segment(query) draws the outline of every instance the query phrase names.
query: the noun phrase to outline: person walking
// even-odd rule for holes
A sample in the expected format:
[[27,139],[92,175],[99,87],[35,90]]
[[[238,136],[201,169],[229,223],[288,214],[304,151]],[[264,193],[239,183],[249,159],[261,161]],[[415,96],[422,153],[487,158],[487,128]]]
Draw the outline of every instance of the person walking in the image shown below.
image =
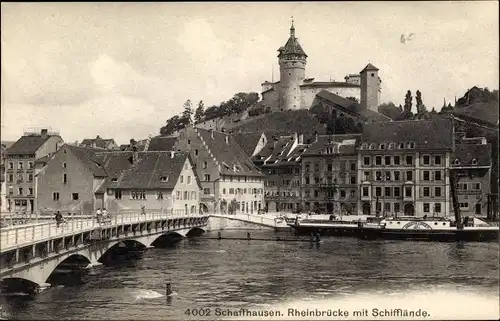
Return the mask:
[[96,213],[96,217],[97,223],[100,223],[101,222],[102,212],[100,208],[98,208]]
[[143,204],[141,207],[141,215],[146,215],[145,211],[145,207]]

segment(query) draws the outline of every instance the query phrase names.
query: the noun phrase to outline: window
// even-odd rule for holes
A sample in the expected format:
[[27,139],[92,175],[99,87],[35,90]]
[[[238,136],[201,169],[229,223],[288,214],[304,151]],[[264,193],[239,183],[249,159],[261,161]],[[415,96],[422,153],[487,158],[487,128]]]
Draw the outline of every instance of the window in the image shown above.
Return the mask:
[[429,181],[430,179],[430,171],[423,171],[423,180],[425,181]]
[[441,175],[441,171],[435,171],[434,176],[434,180],[436,181],[440,181],[442,180]]
[[394,174],[394,179],[395,181],[399,181],[400,179],[400,173],[399,171],[395,171]]
[[413,165],[413,156],[409,155],[407,155],[406,158],[406,165],[411,165],[409,166]]
[[398,203],[394,203],[393,208],[394,208],[394,212],[396,213],[400,212],[400,204]]
[[188,139],[187,142],[188,146],[191,142],[191,140]]
[[146,200],[146,192],[144,191],[132,191],[131,194],[131,198],[134,200]]
[[412,176],[413,172],[411,171],[406,171],[406,180],[408,181],[412,181],[413,179],[413,174]]
[[234,188],[230,188],[229,190],[229,194],[236,194],[234,192]]
[[375,196],[379,197],[382,196],[382,188],[380,187],[376,187],[375,190]]
[[474,189],[477,190],[481,190],[481,183],[475,183],[474,185]]
[[423,187],[423,196],[426,197],[430,197],[430,187]]
[[440,155],[436,155],[434,158],[434,165],[441,165],[441,157]]
[[29,163],[28,161],[28,169],[34,169],[34,162],[30,161]]
[[314,190],[314,197],[319,197],[319,191],[318,190]]
[[376,165],[382,165],[382,157],[380,156],[376,156],[375,159]]
[[63,174],[63,184],[66,184],[67,182],[67,174]]
[[195,156],[198,156],[199,150],[197,149],[195,149]]
[[391,203],[384,203],[384,212],[390,212],[391,208]]
[[204,188],[203,191],[205,195],[210,195],[210,188]]
[[63,168],[67,168],[67,163],[65,162],[63,162]]
[[9,182],[13,182],[14,180],[14,175],[13,174],[9,174],[8,177],[7,181]]
[[351,163],[350,166],[351,171],[355,171],[356,169],[356,163]]
[[23,161],[19,161],[18,164],[18,169],[20,170],[24,169],[24,162]]
[[394,156],[394,165],[400,165],[400,156]]
[[13,195],[13,186],[9,186],[9,195]]
[[370,158],[369,156],[365,156],[364,159],[364,166],[369,166],[370,164]]
[[9,169],[13,169],[14,167],[14,163],[13,162],[9,162],[8,170]]
[[28,188],[28,195],[33,195],[33,188]]
[[440,213],[441,211],[441,203],[435,203],[434,206],[434,212],[436,213]]
[[385,163],[385,165],[391,165],[391,158],[390,156],[386,156],[384,157]]
[[183,195],[184,193],[184,200],[189,200],[189,195],[188,191],[184,191]]
[[122,191],[120,190],[116,190],[114,191],[115,193],[115,199],[121,200],[122,198]]
[[423,164],[426,165],[430,165],[430,156],[428,155],[424,155],[423,158]]
[[364,179],[365,181],[369,181],[370,179],[370,172],[366,171],[364,173]]
[[380,171],[376,171],[375,175],[375,179],[378,181],[381,181],[382,179],[382,172]]
[[307,163],[303,166],[306,166],[304,168],[305,172],[308,172],[310,168],[310,164],[308,163]]
[[469,208],[469,204],[466,202],[462,203],[459,203],[460,207],[460,209],[467,209]]
[[320,164],[316,163],[314,165],[314,171],[317,171],[315,172],[319,171],[319,165]]
[[385,144],[379,144],[379,149],[385,149]]
[[428,203],[423,203],[423,209],[424,213],[429,213],[430,211],[430,204]]
[[181,192],[180,191],[176,191],[176,199],[179,200],[180,200],[181,194]]
[[400,187],[394,187],[394,197],[399,197],[401,196],[400,191]]
[[364,197],[368,197],[369,195],[369,188],[365,186],[364,186],[362,190],[363,196]]
[[180,183],[184,183],[184,177],[182,174],[180,177]]
[[59,192],[53,192],[53,200],[55,201],[59,201]]
[[415,149],[415,143],[414,142],[410,142],[409,144],[409,148],[413,149],[414,147]]
[[434,194],[435,197],[440,197],[442,196],[441,191],[441,187],[435,187]]
[[305,179],[305,184],[310,184],[310,179],[311,178],[307,177]]
[[187,176],[187,184],[189,184],[190,186],[191,182],[191,176]]
[[341,198],[345,198],[346,194],[345,190],[341,189],[343,190],[340,190],[340,196]]
[[191,198],[192,200],[196,200],[197,199],[196,194],[195,190],[194,192],[193,190],[191,193]]
[[208,164],[205,160],[203,163],[203,169],[206,169],[208,165]]
[[72,193],[72,200],[78,200],[79,198],[79,194],[77,193]]
[[160,179],[161,182],[167,182],[168,180],[168,176],[161,176]]
[[391,195],[391,188],[389,187],[385,187],[384,189],[384,193],[385,197],[390,197]]
[[204,174],[204,180],[206,181],[210,181],[210,174]]
[[406,186],[405,189],[405,197],[412,197],[412,187],[410,186]]
[[164,196],[163,198],[163,193],[162,191],[158,191],[157,194],[157,200],[163,200]]
[[331,171],[330,172],[334,169],[333,168],[332,164],[328,164],[327,167],[327,171]]
[[390,171],[386,171],[385,174],[385,179],[386,181],[390,181],[391,179],[391,173]]
[[356,177],[355,176],[351,176],[350,179],[350,184],[356,184]]
[[18,195],[23,195],[23,188],[18,188]]
[[28,182],[33,182],[33,174],[29,173],[28,176]]

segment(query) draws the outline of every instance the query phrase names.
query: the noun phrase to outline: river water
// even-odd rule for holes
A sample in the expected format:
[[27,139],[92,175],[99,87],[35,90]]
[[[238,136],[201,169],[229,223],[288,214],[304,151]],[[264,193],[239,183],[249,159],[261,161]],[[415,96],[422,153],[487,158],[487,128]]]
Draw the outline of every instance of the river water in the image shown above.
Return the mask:
[[[180,320],[187,319],[204,319],[208,320],[234,318],[227,314],[245,307],[253,313],[274,312],[282,315],[270,319],[290,319],[301,320],[320,319],[319,315],[288,315],[289,308],[295,309],[295,313],[306,311],[343,311],[341,316],[323,315],[323,319],[352,319],[355,310],[368,309],[368,314],[357,319],[374,319],[373,309],[388,310],[399,308],[426,311],[427,316],[414,319],[499,319],[499,243],[469,243],[465,244],[398,241],[368,241],[351,238],[323,238],[320,246],[305,242],[288,242],[199,239],[183,239],[174,247],[166,249],[153,248],[146,252],[141,259],[117,266],[93,268],[89,274],[87,283],[73,286],[56,286],[34,297],[17,295],[0,297],[1,314],[5,319],[82,319],[105,320],[116,319],[141,320],[164,319]],[[275,237],[275,231],[252,231],[252,237]],[[246,236],[246,231],[223,231],[224,236]],[[165,285],[168,281],[172,284],[173,295],[165,298]],[[407,319],[388,314],[377,319]],[[247,314],[236,318],[247,319],[252,317]]]

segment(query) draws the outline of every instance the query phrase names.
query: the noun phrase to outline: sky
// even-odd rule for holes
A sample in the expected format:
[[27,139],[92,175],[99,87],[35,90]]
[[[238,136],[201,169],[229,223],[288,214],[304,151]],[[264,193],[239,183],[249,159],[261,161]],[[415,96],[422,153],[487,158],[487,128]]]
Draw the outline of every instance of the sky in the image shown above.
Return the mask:
[[[295,22],[296,35],[308,56],[305,76],[321,81],[343,81],[345,75],[360,72],[369,62],[378,67],[382,83],[381,101],[403,104],[406,91],[421,90],[424,105],[439,110],[445,100],[453,102],[473,86],[499,89],[499,17],[497,1],[475,2],[344,2],[160,3],[1,3],[1,140],[16,140],[29,128],[49,128],[59,132],[65,141],[72,142],[94,137],[113,138],[120,144],[157,134],[168,118],[182,112],[183,103],[190,98],[195,104],[202,99],[206,107],[228,100],[237,92],[261,92],[261,82],[279,79],[277,49],[287,42],[292,15]],[[406,36],[414,34],[409,41],[401,42],[401,34]]]

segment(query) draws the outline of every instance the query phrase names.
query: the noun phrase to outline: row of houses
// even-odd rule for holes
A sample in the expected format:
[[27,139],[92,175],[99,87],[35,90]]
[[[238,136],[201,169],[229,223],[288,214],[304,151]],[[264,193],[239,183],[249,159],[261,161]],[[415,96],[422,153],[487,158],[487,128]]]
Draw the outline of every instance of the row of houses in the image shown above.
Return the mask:
[[26,133],[5,152],[6,200],[7,210],[50,213],[56,210],[71,211],[92,211],[98,208],[117,210],[139,209],[143,206],[150,209],[167,209],[191,212],[204,211],[256,213],[260,211],[311,211],[368,214],[444,215],[451,212],[449,169],[458,169],[461,177],[457,187],[461,210],[467,214],[485,215],[490,190],[491,148],[484,138],[467,138],[456,129],[451,119],[438,118],[430,120],[382,122],[365,123],[362,134],[330,135],[318,135],[306,141],[298,132],[286,135],[266,131],[249,133],[230,133],[188,126],[173,136],[159,136],[117,147],[114,142],[104,145],[99,137],[84,144],[65,144],[59,135],[42,130],[38,133]]

